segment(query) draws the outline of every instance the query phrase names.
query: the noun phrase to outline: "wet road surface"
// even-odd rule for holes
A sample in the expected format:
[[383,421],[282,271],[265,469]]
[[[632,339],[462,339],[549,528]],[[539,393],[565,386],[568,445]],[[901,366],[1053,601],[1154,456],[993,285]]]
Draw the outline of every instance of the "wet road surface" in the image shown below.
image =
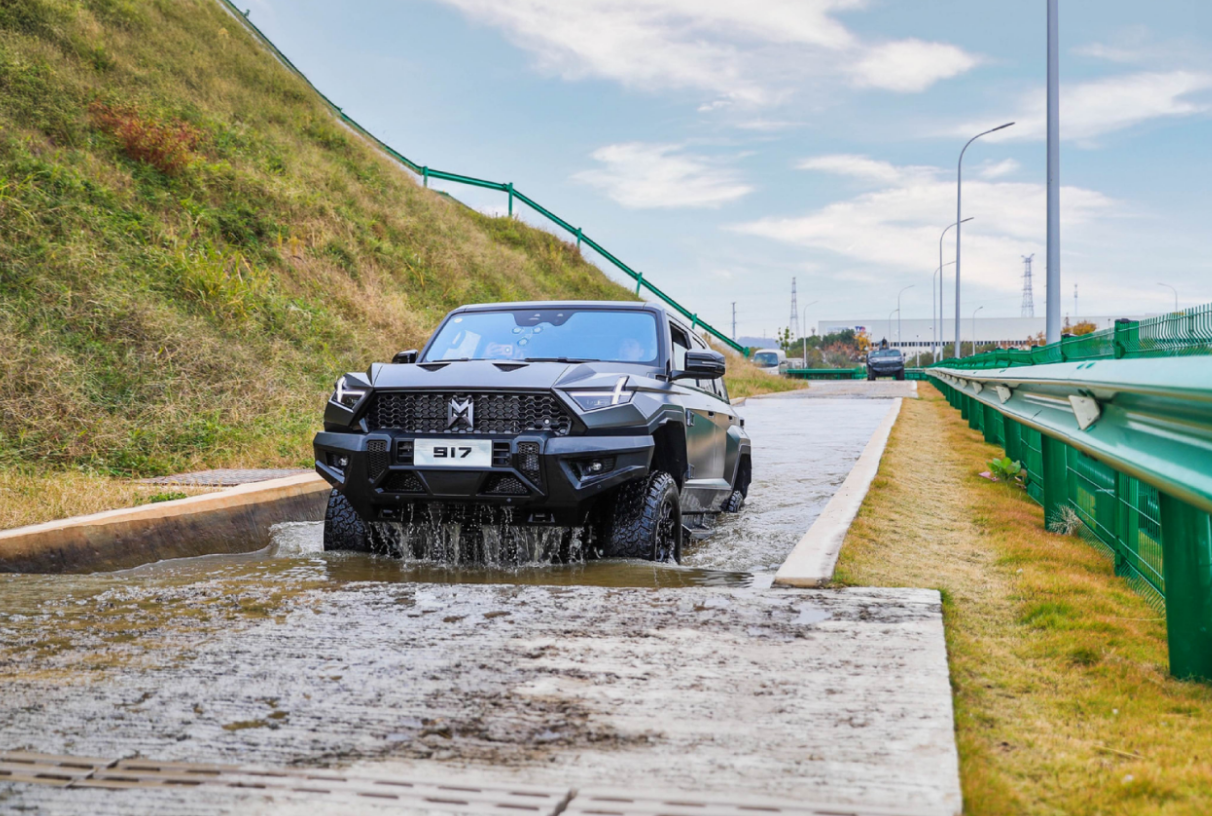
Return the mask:
[[[85,576],[0,575],[0,747],[58,753],[285,766],[352,767],[417,776],[438,771],[542,784],[640,787],[778,795],[891,806],[913,803],[941,813],[959,806],[949,689],[938,594],[920,590],[795,591],[769,589],[769,577],[845,476],[890,404],[889,400],[754,400],[742,410],[755,440],[755,482],[747,508],[687,551],[683,568],[619,561],[487,571],[320,551],[317,525],[287,525],[267,552],[166,562],[116,574]],[[0,807],[21,802],[21,786],[0,783]]]

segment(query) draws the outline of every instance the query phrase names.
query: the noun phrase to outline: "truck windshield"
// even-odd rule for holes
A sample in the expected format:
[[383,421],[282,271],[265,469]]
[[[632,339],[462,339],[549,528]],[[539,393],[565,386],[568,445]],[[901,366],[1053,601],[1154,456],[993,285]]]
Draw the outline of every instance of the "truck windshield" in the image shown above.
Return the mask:
[[756,365],[763,367],[770,367],[779,365],[779,360],[777,354],[772,352],[761,352],[754,355],[753,360]]
[[430,344],[424,356],[424,362],[457,360],[606,361],[656,365],[658,360],[657,323],[655,316],[649,312],[576,308],[555,309],[476,311],[457,314],[446,322]]

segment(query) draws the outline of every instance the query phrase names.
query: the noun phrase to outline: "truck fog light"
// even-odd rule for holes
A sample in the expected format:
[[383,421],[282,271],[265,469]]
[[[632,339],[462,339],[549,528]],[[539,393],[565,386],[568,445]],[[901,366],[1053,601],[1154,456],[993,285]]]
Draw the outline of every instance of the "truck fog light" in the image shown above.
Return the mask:
[[614,469],[615,465],[615,457],[598,457],[596,458],[579,460],[577,464],[581,478],[591,477],[601,475]]

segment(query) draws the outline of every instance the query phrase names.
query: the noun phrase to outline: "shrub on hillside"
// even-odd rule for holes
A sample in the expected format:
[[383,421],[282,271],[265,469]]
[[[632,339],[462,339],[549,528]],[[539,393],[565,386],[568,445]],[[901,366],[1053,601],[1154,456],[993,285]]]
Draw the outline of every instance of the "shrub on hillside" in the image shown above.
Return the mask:
[[160,122],[129,105],[113,105],[99,101],[90,104],[89,112],[95,125],[116,139],[122,146],[123,152],[130,158],[150,165],[167,175],[175,175],[191,163],[203,137],[201,132],[187,123],[177,120]]

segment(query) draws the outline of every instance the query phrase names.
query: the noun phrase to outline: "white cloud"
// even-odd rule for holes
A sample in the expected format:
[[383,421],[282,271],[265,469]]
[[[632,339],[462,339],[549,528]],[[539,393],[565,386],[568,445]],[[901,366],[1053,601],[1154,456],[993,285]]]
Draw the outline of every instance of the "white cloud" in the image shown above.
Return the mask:
[[906,39],[872,48],[854,67],[854,80],[857,85],[901,92],[922,92],[940,80],[952,78],[970,70],[978,64],[979,60],[956,46],[913,39]]
[[1010,175],[1018,171],[1021,166],[1015,159],[1008,158],[998,162],[986,162],[980,165],[977,169],[977,173],[984,179],[995,179]]
[[883,184],[898,184],[924,176],[933,176],[936,172],[935,168],[915,166],[899,167],[885,161],[875,160],[863,155],[847,154],[830,154],[803,160],[795,165],[797,169],[825,172]]
[[[886,188],[834,203],[801,217],[773,217],[731,226],[734,231],[797,246],[826,250],[856,261],[886,269],[915,272],[932,271],[936,264],[940,231],[955,219],[956,189],[950,171],[925,167],[898,167],[861,156],[828,156],[802,162],[799,166],[886,181]],[[1045,186],[1034,184],[972,180],[964,184],[965,217],[976,218],[964,230],[964,278],[1011,293],[1020,286],[1018,257],[1040,250],[1045,232]],[[1067,235],[1114,211],[1117,204],[1099,192],[1068,186],[1062,190],[1063,227]],[[947,261],[954,250],[947,248]]]
[[[1197,96],[1212,89],[1212,74],[1184,71],[1144,72],[1061,86],[1061,138],[1087,143],[1108,134],[1126,129],[1150,120],[1190,116],[1212,111],[1211,100]],[[1046,99],[1043,94],[1034,93],[1020,102],[1016,126],[988,137],[991,141],[1008,140],[1040,140],[1046,137]],[[988,122],[973,122],[954,128],[953,136],[971,135],[989,127]]]
[[575,174],[575,179],[600,189],[618,203],[630,208],[716,207],[747,195],[755,188],[742,182],[736,172],[706,157],[684,153],[679,145],[631,142],[606,146],[595,151],[591,156],[605,166]]
[[843,76],[862,86],[914,93],[971,68],[978,60],[955,46],[912,39],[869,46],[834,17],[835,12],[865,8],[867,0],[624,0],[444,0],[475,21],[501,28],[512,41],[533,54],[540,69],[573,81],[595,76],[646,90],[689,89],[712,94],[705,110],[720,108],[723,100],[762,106],[772,104],[814,80]]

